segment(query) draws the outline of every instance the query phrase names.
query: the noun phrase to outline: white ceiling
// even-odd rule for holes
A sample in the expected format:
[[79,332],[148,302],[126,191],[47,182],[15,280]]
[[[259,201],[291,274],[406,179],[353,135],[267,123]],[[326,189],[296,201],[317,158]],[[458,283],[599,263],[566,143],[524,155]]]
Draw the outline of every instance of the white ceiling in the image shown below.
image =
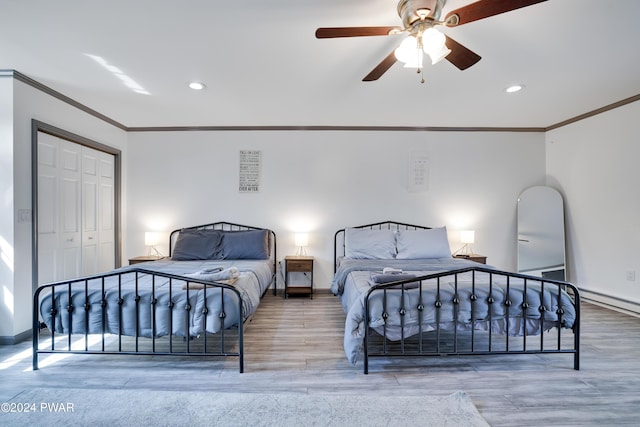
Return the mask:
[[[462,72],[446,61],[425,67],[425,83],[421,85],[419,75],[397,63],[378,81],[365,83],[360,80],[397,46],[403,36],[315,39],[316,27],[400,25],[395,0],[259,0],[230,1],[196,0],[0,0],[0,69],[13,69],[129,127],[202,126],[338,126],[547,127],[640,93],[640,0],[553,0],[455,28],[441,28],[443,32],[483,57],[481,62]],[[87,55],[98,55],[137,82],[149,95],[137,94]],[[503,88],[514,83],[526,84],[524,92],[507,95]],[[472,0],[449,0],[442,16]],[[197,92],[186,87],[192,79],[204,82],[208,89]]]

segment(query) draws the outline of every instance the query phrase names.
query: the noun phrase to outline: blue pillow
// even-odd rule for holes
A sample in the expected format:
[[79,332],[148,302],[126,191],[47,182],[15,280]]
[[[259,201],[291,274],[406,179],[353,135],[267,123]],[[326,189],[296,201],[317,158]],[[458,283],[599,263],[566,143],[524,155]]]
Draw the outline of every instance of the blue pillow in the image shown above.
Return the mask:
[[445,226],[441,227],[424,230],[400,230],[396,233],[397,245],[397,259],[421,259],[450,258],[452,257],[447,235],[447,231]]
[[180,261],[195,260],[221,259],[220,246],[222,238],[222,232],[218,230],[206,229],[182,229],[179,233],[174,246],[171,259]]
[[355,259],[393,259],[396,255],[396,245],[394,231],[386,229],[369,229],[347,228],[345,231],[345,257]]
[[252,259],[256,260],[265,259],[269,259],[269,230],[263,230],[227,231],[223,231],[221,246],[222,259]]

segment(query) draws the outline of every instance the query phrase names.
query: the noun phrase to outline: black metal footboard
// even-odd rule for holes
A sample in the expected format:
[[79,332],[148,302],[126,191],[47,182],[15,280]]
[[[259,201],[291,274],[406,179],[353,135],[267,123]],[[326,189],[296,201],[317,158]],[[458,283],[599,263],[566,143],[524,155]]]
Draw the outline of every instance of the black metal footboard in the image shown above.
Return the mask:
[[579,370],[580,298],[578,289],[570,283],[506,272],[478,266],[434,274],[372,286],[366,297],[364,309],[365,334],[363,343],[364,359],[364,373],[368,374],[370,357],[444,356],[524,354],[573,354],[574,369]]
[[[185,277],[137,268],[125,270],[44,285],[35,290],[33,305],[33,369],[37,371],[41,354],[161,355],[222,357],[238,356],[240,374],[244,369],[243,346],[243,302],[240,292],[230,285],[188,278],[188,286]],[[49,332],[44,332],[43,324]]]

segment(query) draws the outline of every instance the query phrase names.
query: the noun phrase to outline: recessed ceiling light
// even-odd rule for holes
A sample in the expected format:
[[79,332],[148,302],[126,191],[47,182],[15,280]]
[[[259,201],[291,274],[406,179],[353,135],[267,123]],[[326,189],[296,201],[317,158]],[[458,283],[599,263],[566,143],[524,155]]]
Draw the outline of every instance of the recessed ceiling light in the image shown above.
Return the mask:
[[190,84],[189,82],[189,87],[194,90],[201,90],[205,88],[206,87],[203,83],[199,82],[191,82]]
[[508,93],[512,93],[520,91],[524,89],[525,87],[525,86],[521,84],[517,84],[508,87],[504,90]]

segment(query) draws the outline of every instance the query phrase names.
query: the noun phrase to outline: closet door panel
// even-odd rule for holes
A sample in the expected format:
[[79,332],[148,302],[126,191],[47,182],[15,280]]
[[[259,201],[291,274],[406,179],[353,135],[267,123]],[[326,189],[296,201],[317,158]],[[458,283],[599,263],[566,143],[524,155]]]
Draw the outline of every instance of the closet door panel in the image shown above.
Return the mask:
[[115,200],[114,179],[115,165],[114,156],[106,153],[99,153],[99,174],[98,172],[99,186],[98,237],[100,243],[98,257],[98,267],[101,272],[115,268]]
[[81,276],[82,272],[81,267],[82,259],[81,248],[77,245],[62,248],[61,254],[62,254],[60,263],[61,269],[59,276],[56,280],[62,280]]
[[80,276],[82,259],[81,254],[81,196],[80,192],[81,178],[81,146],[65,140],[60,140],[60,177],[58,191],[60,223],[59,247],[61,252],[58,263],[59,272],[57,280]]
[[97,253],[98,249],[97,244],[88,244],[82,246],[82,275],[92,275],[98,273],[97,263],[98,259]]
[[83,192],[82,196],[83,216],[82,220],[83,228],[83,233],[91,233],[97,231],[97,205],[98,201],[97,192],[98,183],[97,168],[97,153],[93,150],[83,147],[82,172],[82,180]]
[[75,234],[81,232],[79,211],[80,201],[79,186],[80,184],[78,179],[74,179],[64,178],[62,181],[60,196],[61,201],[60,205],[62,224],[62,230],[64,233]]
[[60,206],[63,232],[71,234],[74,240],[78,240],[81,229],[80,222],[80,208],[81,204],[80,189],[81,176],[80,171],[80,147],[76,144],[67,141],[61,140],[61,186],[59,196],[61,201]]
[[83,189],[82,198],[82,233],[93,233],[97,231],[97,186],[95,182],[88,182],[84,181],[82,184]]
[[38,280],[39,284],[55,281],[57,277],[58,231],[58,216],[56,191],[57,185],[57,177],[41,173],[38,179],[38,203],[39,207],[38,214]]
[[83,273],[87,275],[98,273],[99,245],[98,220],[98,159],[99,151],[88,148],[83,146],[82,155],[82,243]]
[[57,186],[57,177],[50,174],[41,173],[38,179],[38,203],[39,207],[38,214],[38,230],[40,238],[47,235],[57,234],[58,228],[58,219]]
[[101,242],[99,246],[98,259],[97,261],[99,270],[102,272],[112,270],[115,266],[114,256],[115,252],[115,245],[113,241],[109,242]]

